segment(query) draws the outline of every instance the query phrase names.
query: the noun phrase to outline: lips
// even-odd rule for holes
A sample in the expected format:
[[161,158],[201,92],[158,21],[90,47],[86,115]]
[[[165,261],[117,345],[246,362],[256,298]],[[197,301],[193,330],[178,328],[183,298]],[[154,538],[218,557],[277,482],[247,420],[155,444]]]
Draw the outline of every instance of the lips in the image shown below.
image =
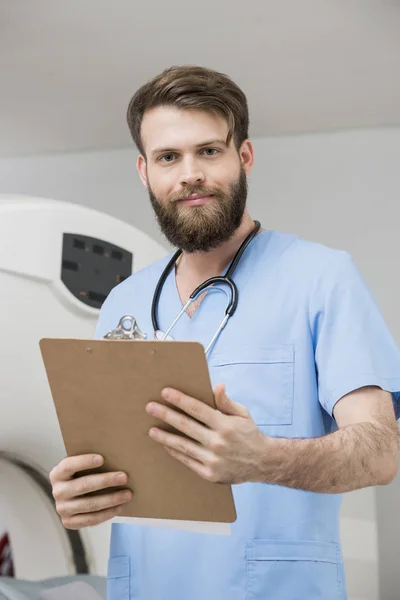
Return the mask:
[[206,195],[194,195],[190,196],[184,200],[193,200],[203,198],[210,197],[210,195],[208,194]]
[[188,206],[193,205],[195,206],[204,204],[210,201],[213,197],[212,195],[194,195],[178,201],[181,204],[190,205]]

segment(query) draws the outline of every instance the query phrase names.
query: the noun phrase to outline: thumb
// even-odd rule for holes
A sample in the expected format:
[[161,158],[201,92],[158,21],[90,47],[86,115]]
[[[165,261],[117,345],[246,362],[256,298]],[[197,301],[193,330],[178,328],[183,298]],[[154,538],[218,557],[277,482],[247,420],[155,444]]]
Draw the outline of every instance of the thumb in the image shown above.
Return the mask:
[[213,390],[215,399],[216,407],[219,411],[226,415],[239,416],[244,417],[248,417],[249,413],[247,409],[244,405],[235,402],[225,393],[225,384],[217,384]]

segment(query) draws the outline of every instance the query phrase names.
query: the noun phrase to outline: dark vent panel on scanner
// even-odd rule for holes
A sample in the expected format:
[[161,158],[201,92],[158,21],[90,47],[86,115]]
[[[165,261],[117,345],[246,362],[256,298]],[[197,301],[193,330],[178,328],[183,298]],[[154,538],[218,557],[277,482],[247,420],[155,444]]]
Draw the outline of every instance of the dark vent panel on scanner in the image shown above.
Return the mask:
[[100,308],[113,287],[124,280],[132,274],[132,253],[105,241],[90,237],[75,234],[63,233],[63,245],[61,275],[62,281],[71,293],[83,303],[95,308]]

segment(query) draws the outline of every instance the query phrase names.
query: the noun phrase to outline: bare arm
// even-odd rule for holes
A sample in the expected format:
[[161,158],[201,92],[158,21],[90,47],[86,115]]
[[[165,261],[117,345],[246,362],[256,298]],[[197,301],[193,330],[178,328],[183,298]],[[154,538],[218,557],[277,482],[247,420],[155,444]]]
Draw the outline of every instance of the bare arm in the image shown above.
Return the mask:
[[[186,436],[168,433],[154,426],[148,434],[173,456],[204,478],[219,483],[265,482],[310,491],[325,493],[340,493],[364,487],[390,483],[396,474],[398,457],[398,434],[391,394],[376,387],[365,387],[348,394],[336,403],[334,414],[339,430],[323,437],[302,439],[275,438],[264,435],[256,425],[245,407],[232,401],[225,393],[224,386],[220,384],[213,390],[218,411],[176,390],[165,390],[162,394],[171,407],[152,402],[147,407],[148,412],[171,425]],[[175,407],[187,414],[176,412]]]
[[338,431],[320,438],[298,439],[268,438],[263,481],[294,488],[323,493],[341,493],[365,487],[390,483],[396,475],[398,463],[398,435],[391,395],[377,387],[364,387],[345,396],[338,401],[334,409],[334,416],[339,428]]

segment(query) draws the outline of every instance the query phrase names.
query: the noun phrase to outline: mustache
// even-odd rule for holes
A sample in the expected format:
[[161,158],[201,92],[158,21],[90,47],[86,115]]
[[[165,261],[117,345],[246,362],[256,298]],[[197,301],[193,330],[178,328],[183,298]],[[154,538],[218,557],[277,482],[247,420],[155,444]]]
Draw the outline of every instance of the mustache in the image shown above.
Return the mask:
[[220,197],[222,194],[220,189],[199,187],[188,187],[183,190],[179,193],[177,193],[170,197],[170,202],[174,203],[175,202],[189,199],[192,196],[211,196]]

